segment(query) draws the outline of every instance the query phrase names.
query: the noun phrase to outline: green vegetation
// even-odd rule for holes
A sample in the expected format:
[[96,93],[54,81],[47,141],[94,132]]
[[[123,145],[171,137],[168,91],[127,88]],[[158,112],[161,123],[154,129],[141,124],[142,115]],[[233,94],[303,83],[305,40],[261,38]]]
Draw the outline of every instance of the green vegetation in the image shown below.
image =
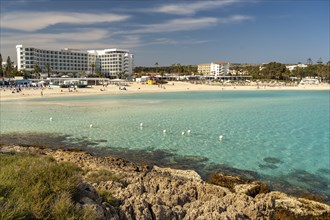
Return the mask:
[[159,66],[158,62],[156,62],[155,65],[155,67],[145,67],[139,66],[134,68],[134,73],[138,76],[147,75],[150,73],[156,73],[161,75],[165,73],[184,75],[188,75],[197,74],[197,66],[191,65],[172,64],[171,66]]
[[48,62],[45,66],[47,70],[47,76],[50,77],[51,69],[51,67],[49,63]]
[[330,61],[325,64],[319,62],[316,64],[310,64],[305,67],[298,67],[291,71],[286,69],[286,65],[281,63],[275,62],[271,62],[267,64],[262,65],[242,64],[232,64],[230,67],[231,70],[235,70],[240,72],[246,75],[251,75],[253,79],[270,80],[289,80],[289,77],[296,77],[300,79],[306,77],[318,77],[325,81],[330,81]]
[[230,191],[235,192],[235,189],[234,189],[236,185],[245,184],[249,184],[253,183],[257,185],[254,189],[249,191],[248,194],[249,195],[253,197],[254,197],[258,194],[263,193],[267,193],[270,191],[269,190],[268,186],[260,182],[256,181],[249,180],[240,178],[241,177],[233,176],[229,176],[221,174],[211,174],[208,182],[212,184],[217,185],[228,188]]
[[[96,183],[98,184],[104,181],[108,181],[110,180],[114,181],[118,181],[118,177],[114,175],[111,171],[104,169],[100,169],[100,170],[88,172],[86,176],[85,177],[86,181],[92,183]],[[112,195],[112,194],[109,190],[103,189],[105,188],[96,187],[96,190],[103,200],[104,201],[112,205],[116,204],[115,203],[115,200]]]
[[11,60],[10,55],[9,57],[8,55],[6,64],[5,68],[5,72],[9,74],[12,72],[13,72],[13,62]]
[[0,77],[3,77],[4,73],[2,66],[2,63],[3,61],[1,53],[0,54]]
[[[230,64],[230,69],[238,72],[238,75],[251,75],[253,80],[278,80],[289,81],[291,77],[296,77],[300,79],[306,77],[318,77],[324,81],[330,81],[330,61],[325,64],[323,64],[321,57],[315,65],[310,61],[306,67],[298,67],[291,71],[289,71],[286,67],[287,64],[283,64],[278,62],[270,62],[270,63],[261,65],[257,64]],[[197,66],[190,65],[186,65],[174,64],[170,66],[158,66],[158,62],[156,62],[154,67],[147,67],[139,66],[134,68],[134,72],[137,78],[143,75],[158,74],[163,76],[166,73],[170,73],[181,75],[200,75],[197,71]]]
[[100,195],[103,200],[104,201],[110,204],[111,205],[115,205],[115,201],[116,201],[112,195],[112,193],[108,190],[100,188],[96,188],[97,193]]
[[89,172],[86,176],[86,181],[90,182],[91,183],[99,183],[103,181],[107,181],[111,180],[116,181],[119,179],[110,171],[105,169],[100,169],[100,170],[92,172]]
[[227,176],[220,174],[211,174],[208,182],[212,184],[221,186],[230,189],[230,191],[234,192],[234,186],[238,184],[246,184],[248,181],[242,179],[238,177],[232,176]]
[[0,219],[93,219],[93,214],[92,210],[75,208],[74,202],[72,198],[80,182],[81,169],[70,163],[57,163],[53,158],[42,156],[36,156],[25,154],[10,154],[0,155]]

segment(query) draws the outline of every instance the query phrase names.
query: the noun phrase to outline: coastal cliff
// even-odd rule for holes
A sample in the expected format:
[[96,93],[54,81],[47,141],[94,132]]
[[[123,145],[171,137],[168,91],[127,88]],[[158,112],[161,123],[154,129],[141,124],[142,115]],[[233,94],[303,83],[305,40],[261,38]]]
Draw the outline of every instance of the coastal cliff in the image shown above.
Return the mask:
[[11,146],[0,146],[0,154],[21,153],[33,154],[42,157],[48,156],[54,158],[58,163],[65,162],[73,163],[84,171],[75,197],[76,206],[93,208],[96,219],[330,219],[330,207],[325,204],[301,198],[292,197],[280,192],[267,192],[262,184],[258,182],[230,181],[236,177],[221,175],[222,180],[236,182],[227,187],[211,184],[202,180],[196,172],[191,170],[180,170],[144,165],[138,165],[122,159],[113,157],[97,157],[82,151],[54,150],[46,148]]

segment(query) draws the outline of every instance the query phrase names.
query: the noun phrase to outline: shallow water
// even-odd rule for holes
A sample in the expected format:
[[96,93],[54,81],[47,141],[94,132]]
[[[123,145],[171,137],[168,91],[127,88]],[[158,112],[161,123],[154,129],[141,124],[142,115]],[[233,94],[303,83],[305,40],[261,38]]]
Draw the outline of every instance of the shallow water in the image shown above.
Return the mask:
[[[154,163],[168,164],[179,167],[181,159],[183,167],[199,169],[196,165],[203,165],[205,169],[198,170],[205,173],[207,169],[234,170],[242,170],[253,173],[253,177],[273,181],[277,179],[281,184],[299,187],[329,196],[329,166],[329,138],[330,134],[329,91],[250,91],[238,92],[220,91],[222,92],[202,92],[114,95],[108,95],[65,97],[1,101],[1,134],[3,138],[7,135],[27,139],[37,134],[44,137],[49,134],[66,135],[61,144],[76,146],[83,145],[98,152],[115,151],[120,154],[140,157],[153,158],[149,153],[154,153]],[[49,138],[49,145],[54,144]],[[42,143],[47,142],[47,137]],[[221,134],[222,140],[218,139]]]

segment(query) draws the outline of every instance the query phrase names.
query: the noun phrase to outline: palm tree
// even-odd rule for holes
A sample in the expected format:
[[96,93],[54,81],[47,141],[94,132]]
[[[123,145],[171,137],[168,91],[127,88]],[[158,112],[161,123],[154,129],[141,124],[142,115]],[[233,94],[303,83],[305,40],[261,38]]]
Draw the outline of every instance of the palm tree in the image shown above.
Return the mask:
[[156,71],[157,73],[158,71],[158,64],[159,66],[158,62],[155,63]]
[[39,79],[40,78],[40,74],[39,74],[41,71],[41,69],[38,64],[35,64],[34,67],[34,71],[36,75],[36,77],[37,75]]
[[4,76],[4,72],[2,67],[2,63],[3,61],[1,53],[0,54],[0,77],[3,77]]
[[91,63],[90,66],[92,71],[92,75],[94,75],[95,65],[95,63]]
[[311,58],[308,58],[307,61],[307,65],[312,65],[313,63],[313,62]]
[[11,60],[10,56],[7,57],[7,62],[5,67],[5,71],[3,71],[7,74],[6,75],[10,74],[8,75],[12,74],[13,68],[13,64]]
[[48,78],[50,77],[51,67],[49,63],[47,63],[46,66],[47,71],[48,75],[47,74]]
[[117,74],[117,79],[121,79],[125,77],[126,75],[125,71],[122,71]]

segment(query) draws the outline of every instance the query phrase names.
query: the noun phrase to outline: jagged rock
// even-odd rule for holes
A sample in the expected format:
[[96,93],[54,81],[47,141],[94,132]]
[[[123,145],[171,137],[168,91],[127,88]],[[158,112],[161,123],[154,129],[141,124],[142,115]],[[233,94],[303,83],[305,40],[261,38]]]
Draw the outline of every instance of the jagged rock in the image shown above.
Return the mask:
[[80,199],[83,203],[82,199],[87,198],[91,200],[96,202],[97,203],[101,203],[102,201],[102,199],[98,194],[92,185],[83,182],[83,183],[80,184],[76,193],[75,194],[77,198],[77,202],[78,200],[80,203]]
[[235,185],[234,188],[235,193],[240,194],[244,194],[254,197],[257,193],[258,190],[259,192],[259,185],[258,185],[254,183],[250,184],[243,184]]
[[155,219],[164,220],[172,219],[174,215],[173,216],[173,212],[168,206],[162,205],[156,205],[158,204],[150,206],[153,213],[153,215]]
[[190,180],[198,181],[202,181],[202,179],[198,173],[196,171],[192,170],[182,170],[167,168],[161,168],[157,166],[155,166],[153,167],[153,171],[154,171],[162,173],[167,173],[173,177],[177,177]]
[[284,217],[288,219],[292,218],[293,219],[330,219],[330,208],[328,205],[301,198],[290,197],[283,193],[274,192],[269,193],[272,194],[276,197],[275,202],[275,216],[283,218]]
[[105,213],[107,210],[100,206],[96,204],[89,204],[91,203],[83,205],[83,207],[88,207],[92,209],[94,211],[95,217],[96,220],[103,220],[107,219],[107,216],[110,216]]

